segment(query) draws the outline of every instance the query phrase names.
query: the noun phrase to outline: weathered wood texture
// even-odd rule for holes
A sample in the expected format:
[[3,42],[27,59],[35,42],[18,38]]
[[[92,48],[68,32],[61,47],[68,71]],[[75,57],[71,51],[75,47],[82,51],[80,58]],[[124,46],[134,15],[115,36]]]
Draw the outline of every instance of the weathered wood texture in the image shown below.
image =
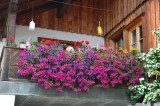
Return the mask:
[[[152,30],[156,30],[159,28],[160,16],[160,1],[158,0],[133,0],[129,2],[128,0],[124,0],[124,5],[122,11],[124,8],[124,12],[123,15],[125,16],[119,15],[117,16],[120,17],[124,17],[120,20],[122,21],[117,21],[116,16],[115,19],[113,15],[113,17],[111,17],[115,23],[110,23],[108,27],[109,27],[107,31],[109,33],[105,34],[107,35],[105,38],[106,44],[104,45],[109,46],[115,46],[115,43],[109,43],[114,39],[111,39],[115,36],[121,35],[119,34],[123,32],[124,42],[125,49],[129,50],[129,38],[128,40],[129,33],[128,33],[130,28],[134,26],[136,24],[141,21],[142,23],[143,41],[144,52],[148,52],[150,48],[154,47],[157,45],[156,40],[156,36],[154,35],[152,35]],[[126,2],[128,5],[128,7],[126,7]],[[118,33],[116,32],[121,31]],[[114,7],[113,5],[112,7]],[[113,25],[110,25],[111,24]],[[121,29],[122,28],[124,29]]]
[[[140,4],[144,1],[142,0],[129,0],[131,1],[125,0],[78,0],[74,2],[73,3],[77,5],[81,5],[82,6],[77,6],[69,5],[69,7],[65,13],[62,19],[57,19],[56,16],[56,9],[52,9],[50,10],[34,16],[34,19],[36,23],[36,26],[39,27],[51,29],[64,31],[71,32],[82,33],[94,35],[97,35],[97,28],[99,19],[100,19],[102,28],[103,28],[104,34],[108,34],[113,30],[118,27],[119,29],[121,26],[122,25],[118,25],[127,17],[129,17],[133,20],[136,17],[140,14],[142,10],[136,12],[134,11],[137,7],[141,7],[142,8]],[[20,19],[21,15],[17,17],[21,20],[17,20],[17,24],[28,25],[31,20],[31,17],[27,17],[23,19]],[[132,14],[134,12],[134,13],[131,18],[130,16],[131,12]],[[86,8],[86,7],[90,7],[91,8]],[[80,7],[83,6],[85,7]]]
[[16,22],[17,11],[18,7],[18,0],[10,0],[11,4],[10,2],[9,8],[8,17],[6,23],[7,21],[6,26],[7,24],[7,31],[6,29],[7,33],[7,37],[6,35],[7,38],[11,37],[15,37]]
[[19,69],[18,62],[19,57],[21,52],[23,49],[17,48],[8,47],[4,47],[3,50],[2,63],[1,70],[2,68],[1,73],[1,80],[5,81],[10,80],[19,80],[30,81],[30,76],[27,76],[25,77],[20,74],[17,73],[18,69]]
[[[93,8],[88,8],[76,6],[69,5],[69,6],[63,16],[63,18],[58,19],[57,17],[56,19],[56,14],[57,10],[56,9],[52,9],[48,11],[38,14],[34,15],[34,20],[36,24],[36,27],[39,27],[51,29],[64,31],[69,32],[82,33],[86,34],[97,35],[97,29],[99,18],[100,16],[101,25],[103,29],[104,21],[104,11],[95,9],[91,9],[94,8],[99,8],[103,9],[104,7],[104,0],[78,0],[72,3],[79,5],[92,7]],[[20,14],[17,18],[21,20],[17,20],[17,24],[26,25],[28,26],[30,21],[31,21],[31,15],[30,13],[30,17],[27,17],[23,19],[19,18],[20,16],[21,18]]]
[[[87,6],[85,7],[81,7],[70,5],[66,12],[64,14],[63,18],[60,19],[56,18],[56,9],[52,9],[48,11],[35,15],[34,18],[36,25],[36,27],[49,28],[47,29],[59,30],[68,32],[83,33],[93,35],[97,35],[97,29],[99,18],[101,22],[101,24],[105,35],[106,46],[114,46],[115,44],[112,40],[113,37],[118,35],[119,33],[123,33],[123,36],[127,38],[128,36],[127,30],[130,28],[139,21],[142,21],[142,27],[144,39],[144,43],[145,51],[146,53],[152,46],[153,48],[156,44],[156,36],[151,34],[152,30],[159,28],[160,14],[160,1],[158,0],[78,0],[72,3],[78,5]],[[26,18],[18,20],[17,19],[17,24],[26,25],[28,26],[30,21],[31,21],[31,17],[26,17]],[[129,50],[129,41],[125,39],[125,48]],[[92,7],[90,8],[85,8],[87,7]]]

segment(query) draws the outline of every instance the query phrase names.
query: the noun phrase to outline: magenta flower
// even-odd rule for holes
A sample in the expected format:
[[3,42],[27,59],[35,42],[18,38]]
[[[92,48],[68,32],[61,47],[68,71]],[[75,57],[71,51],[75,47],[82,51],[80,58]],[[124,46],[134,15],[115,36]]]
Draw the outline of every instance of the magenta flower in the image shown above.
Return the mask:
[[63,87],[66,87],[72,89],[76,92],[84,90],[89,91],[89,87],[95,84],[97,79],[100,82],[102,87],[113,86],[117,85],[115,84],[120,84],[125,83],[126,85],[137,84],[142,76],[140,74],[142,69],[140,68],[134,59],[136,58],[130,53],[118,53],[114,52],[113,48],[109,46],[110,51],[108,51],[108,47],[101,51],[95,51],[90,47],[85,48],[87,49],[83,49],[80,51],[75,51],[72,53],[70,53],[65,50],[60,49],[58,44],[54,45],[48,45],[40,44],[34,48],[36,50],[24,49],[20,55],[19,61],[19,65],[20,69],[16,72],[25,76],[28,74],[32,74],[31,80],[38,80],[36,81],[42,85],[46,89],[50,88],[53,86],[57,87],[56,90],[60,92],[63,92]]

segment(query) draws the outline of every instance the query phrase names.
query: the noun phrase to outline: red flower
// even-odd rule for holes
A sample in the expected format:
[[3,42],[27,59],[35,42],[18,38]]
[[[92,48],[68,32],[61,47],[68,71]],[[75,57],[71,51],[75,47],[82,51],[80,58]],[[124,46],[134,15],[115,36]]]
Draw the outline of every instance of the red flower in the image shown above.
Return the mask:
[[46,45],[50,45],[52,41],[50,40],[46,40],[45,43]]
[[81,40],[80,45],[82,45],[84,41],[82,41]]
[[89,42],[89,41],[85,41],[85,42],[88,46]]
[[85,41],[80,41],[83,43]]
[[41,42],[45,42],[45,39],[41,39]]
[[82,45],[82,42],[80,42],[80,45]]
[[115,46],[115,49],[118,49],[118,46]]
[[77,42],[74,42],[74,46],[77,46]]
[[10,41],[14,40],[14,37],[10,37],[9,36],[8,41]]
[[78,40],[77,45],[80,45],[80,42]]
[[53,41],[53,44],[57,44],[57,41]]

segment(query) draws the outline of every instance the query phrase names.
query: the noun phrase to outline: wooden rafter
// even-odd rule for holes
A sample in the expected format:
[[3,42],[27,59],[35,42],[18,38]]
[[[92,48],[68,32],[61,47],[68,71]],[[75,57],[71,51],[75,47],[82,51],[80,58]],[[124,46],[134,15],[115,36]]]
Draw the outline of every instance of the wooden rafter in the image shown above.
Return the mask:
[[62,18],[64,13],[65,13],[66,10],[68,6],[68,4],[72,2],[74,0],[57,0],[61,3],[58,3],[57,12],[57,18]]
[[20,5],[20,3],[18,7],[18,12],[23,12],[25,10],[31,9],[32,8],[32,4],[33,4],[33,8],[35,8],[39,6],[42,6],[48,3],[48,1],[44,0],[46,1],[42,0],[37,0],[31,1],[31,0],[28,2]]
[[[39,6],[34,7],[34,15],[39,14],[41,13],[49,10],[57,7],[57,4],[50,2],[47,3]],[[18,20],[19,20],[23,19],[27,17],[29,17],[33,14],[31,14],[32,10],[32,8],[28,8],[27,10],[24,10],[20,12],[19,11],[17,15],[18,15],[17,21]]]

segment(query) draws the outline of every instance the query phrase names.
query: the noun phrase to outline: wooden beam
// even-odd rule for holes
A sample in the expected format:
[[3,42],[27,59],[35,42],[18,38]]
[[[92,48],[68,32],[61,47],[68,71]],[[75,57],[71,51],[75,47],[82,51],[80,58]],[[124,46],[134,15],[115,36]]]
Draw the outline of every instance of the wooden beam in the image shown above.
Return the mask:
[[74,0],[59,0],[58,3],[59,1],[57,8],[57,18],[62,18],[64,13],[65,13],[66,10],[69,4],[70,3]]
[[7,33],[7,38],[11,37],[15,37],[15,30],[16,26],[15,28],[16,24],[16,20],[18,5],[18,0],[10,0],[9,11],[7,21],[7,25],[6,23],[7,27],[7,31],[6,29]]
[[41,6],[45,5],[45,4],[49,3],[49,2],[45,0],[46,1],[42,0],[37,0],[31,1],[31,0],[26,3],[22,4],[23,3],[19,4],[18,9],[18,13],[20,13],[24,11],[32,8],[32,4],[33,5],[33,9],[38,7]]

